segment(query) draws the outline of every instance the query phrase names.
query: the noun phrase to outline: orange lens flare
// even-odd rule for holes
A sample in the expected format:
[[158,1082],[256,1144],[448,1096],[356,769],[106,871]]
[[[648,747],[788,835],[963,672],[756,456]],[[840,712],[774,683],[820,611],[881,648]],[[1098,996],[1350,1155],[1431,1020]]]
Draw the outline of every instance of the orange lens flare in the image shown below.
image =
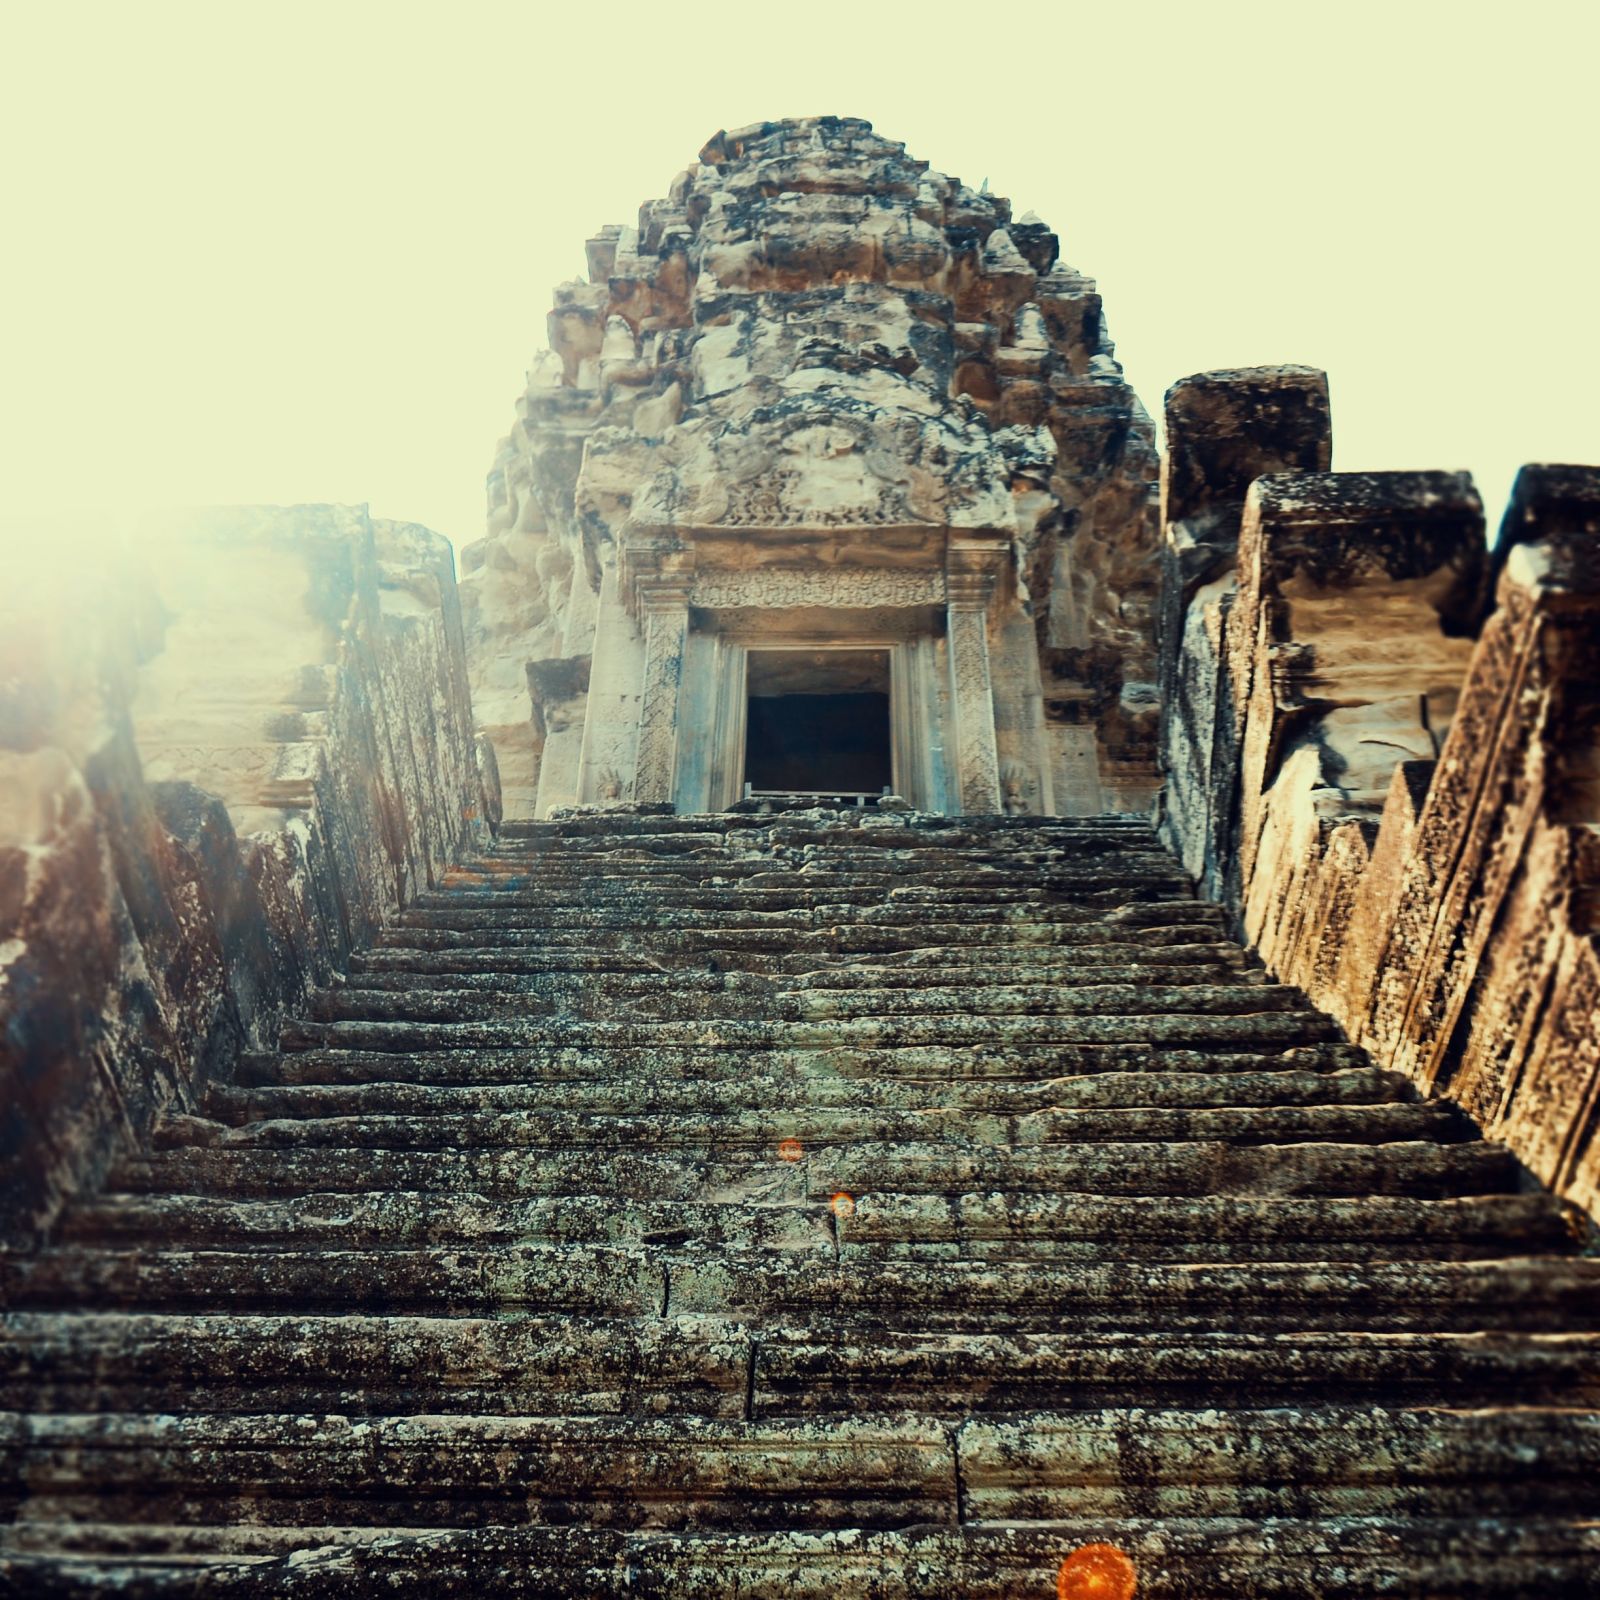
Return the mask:
[[794,1138],[784,1138],[777,1146],[777,1155],[779,1160],[787,1162],[797,1162],[803,1158],[803,1147],[800,1141]]
[[1132,1600],[1137,1587],[1137,1573],[1133,1562],[1127,1554],[1113,1545],[1098,1543],[1078,1547],[1063,1560],[1057,1576],[1057,1600]]
[[848,1191],[839,1191],[832,1195],[830,1202],[830,1208],[835,1216],[842,1220],[853,1216],[856,1210],[856,1203],[854,1198]]

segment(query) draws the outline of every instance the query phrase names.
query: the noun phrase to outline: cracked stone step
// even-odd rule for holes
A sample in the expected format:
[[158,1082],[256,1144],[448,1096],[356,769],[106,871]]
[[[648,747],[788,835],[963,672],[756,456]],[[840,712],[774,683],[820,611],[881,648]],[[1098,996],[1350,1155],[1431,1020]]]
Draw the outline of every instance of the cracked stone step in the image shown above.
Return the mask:
[[954,860],[944,865],[912,858],[863,864],[846,861],[708,860],[696,864],[627,862],[605,858],[555,867],[483,866],[443,874],[438,887],[422,892],[417,903],[434,908],[455,901],[501,905],[601,899],[678,898],[687,905],[703,894],[742,894],[755,906],[774,896],[836,895],[840,900],[907,895],[926,901],[951,893],[963,899],[989,894],[1036,898],[1114,882],[1166,884],[1176,898],[1191,899],[1191,882],[1170,858],[1154,851],[1139,859],[1122,852],[1090,862],[1045,861],[980,864]]
[[1269,1391],[1285,1403],[1593,1404],[1600,1395],[1600,1334],[1369,1333],[1193,1334],[952,1333],[885,1329],[864,1340],[849,1324],[754,1325],[709,1316],[639,1321],[560,1316],[514,1318],[86,1312],[70,1315],[14,1312],[0,1331],[0,1407],[45,1411],[160,1409],[178,1383],[192,1411],[247,1414],[293,1407],[357,1414],[694,1415],[759,1418],[908,1408],[940,1415],[1128,1404],[1259,1403]]
[[1308,1407],[1224,1412],[1124,1409],[965,1420],[950,1428],[919,1416],[757,1420],[443,1416],[355,1418],[298,1414],[174,1417],[68,1413],[0,1416],[0,1484],[14,1477],[17,1449],[24,1446],[30,1513],[119,1520],[139,1508],[156,1518],[217,1523],[251,1507],[262,1521],[280,1520],[282,1507],[307,1520],[376,1524],[406,1505],[412,1518],[475,1523],[521,1519],[602,1527],[869,1527],[952,1520],[958,1488],[963,1514],[985,1522],[1041,1521],[1068,1516],[1305,1516],[1582,1514],[1600,1466],[1600,1415],[1569,1410]]
[[1569,1212],[1543,1195],[1477,1196],[1441,1202],[1405,1199],[1317,1200],[1123,1196],[1109,1202],[1080,1195],[979,1194],[952,1196],[863,1192],[840,1217],[822,1200],[807,1198],[779,1203],[636,1201],[598,1194],[510,1202],[479,1194],[401,1191],[246,1200],[187,1194],[103,1196],[77,1213],[59,1235],[65,1244],[123,1247],[139,1243],[211,1248],[297,1245],[397,1247],[436,1244],[569,1243],[766,1250],[852,1259],[1056,1259],[1064,1261],[1344,1261],[1484,1258],[1493,1256],[1573,1253],[1580,1243]]
[[[740,953],[738,971],[788,977],[793,985],[803,987],[850,987],[875,978],[881,983],[915,982],[919,970],[949,973],[951,982],[966,981],[974,969],[1005,973],[1010,981],[1050,981],[1059,973],[1126,965],[1158,973],[1172,966],[1214,967],[1235,973],[1252,970],[1240,948],[1204,938],[1188,944],[1162,944],[1132,939],[1055,946],[1001,945],[937,947],[833,958],[821,953],[762,954]],[[426,949],[398,945],[378,947],[350,958],[349,974],[365,978],[381,974],[417,975],[500,974],[581,982],[596,975],[626,977],[641,983],[682,972],[697,974],[723,972],[732,953],[715,951],[629,955],[616,951],[573,949],[569,952],[531,944],[506,948]]]
[[661,1082],[716,1084],[749,1077],[780,1075],[821,1083],[831,1079],[886,1079],[939,1085],[942,1090],[973,1082],[1042,1081],[1065,1075],[1184,1073],[1274,1072],[1295,1069],[1324,1073],[1367,1070],[1367,1057],[1353,1047],[1335,1042],[1246,1050],[1159,1047],[1138,1042],[1123,1044],[853,1048],[733,1051],[676,1047],[591,1050],[567,1046],[538,1052],[470,1047],[412,1054],[308,1046],[292,1053],[258,1053],[240,1058],[239,1081],[246,1085],[406,1083],[424,1085],[499,1085]]
[[1398,1332],[1600,1330],[1600,1261],[1582,1259],[1339,1263],[1067,1264],[1048,1262],[894,1262],[792,1263],[770,1256],[727,1257],[675,1262],[670,1275],[668,1313],[764,1314],[803,1319],[822,1312],[873,1323],[971,1331],[1052,1331],[1068,1318],[1081,1331],[1285,1332],[1359,1330]]
[[1073,1515],[1316,1515],[1577,1513],[1593,1504],[1593,1483],[1600,1474],[1600,1414],[1563,1408],[1452,1410],[1425,1408],[1328,1408],[1089,1412],[1010,1419],[975,1418],[959,1424],[964,1512],[984,1521],[1042,1520]]
[[358,1417],[265,1413],[246,1417],[44,1413],[0,1415],[0,1495],[26,1489],[30,1516],[216,1523],[247,1515],[264,1522],[505,1522],[581,1523],[596,1527],[868,1527],[951,1521],[955,1511],[955,1460],[948,1428],[935,1418],[900,1417],[744,1421],[683,1416],[673,1418],[472,1416]]
[[1013,1116],[1053,1109],[1381,1104],[1410,1100],[1415,1090],[1401,1075],[1372,1067],[1318,1072],[1304,1069],[1208,1073],[1195,1069],[1170,1073],[1154,1067],[1143,1073],[1111,1072],[1030,1080],[966,1079],[931,1086],[902,1078],[778,1075],[759,1073],[724,1079],[614,1077],[565,1083],[556,1091],[548,1081],[444,1085],[391,1081],[212,1088],[206,1096],[205,1114],[219,1123],[238,1126],[265,1119],[539,1112],[558,1102],[567,1113],[619,1115],[700,1115],[851,1108],[915,1111],[927,1108]]
[[1424,1197],[1502,1192],[1518,1185],[1516,1165],[1505,1149],[1476,1142],[1453,1144],[1401,1140],[1367,1145],[1306,1143],[1289,1146],[1192,1141],[1183,1144],[1049,1145],[1015,1148],[939,1145],[861,1145],[823,1151],[797,1162],[813,1195],[883,1191],[956,1194],[998,1190],[1039,1193],[1333,1196],[1408,1195]]
[[1001,909],[1106,903],[1104,897],[1115,895],[1114,905],[1134,900],[1188,898],[1188,880],[1170,867],[1166,870],[1084,870],[1074,874],[1052,873],[1034,881],[958,883],[859,881],[833,874],[834,881],[775,886],[749,880],[730,885],[636,882],[600,877],[565,886],[535,878],[493,889],[475,885],[421,894],[410,904],[415,914],[477,912],[524,915],[530,912],[559,913],[614,909],[631,914],[660,907],[683,914],[734,909],[758,912],[819,909],[824,906],[870,907],[912,905],[935,911],[974,907]]
[[231,1526],[187,1527],[97,1522],[17,1525],[0,1533],[24,1592],[78,1597],[136,1590],[142,1600],[224,1596],[231,1600],[385,1596],[424,1583],[431,1600],[568,1600],[574,1596],[642,1596],[649,1600],[741,1600],[780,1593],[788,1600],[1006,1600],[1052,1593],[1064,1554],[1085,1544],[1109,1542],[1130,1554],[1145,1600],[1369,1600],[1378,1593],[1427,1594],[1441,1600],[1525,1600],[1530,1594],[1592,1595],[1600,1556],[1600,1529],[1582,1519],[1529,1514],[1509,1523],[1493,1517],[1231,1518],[1079,1518],[1044,1525],[753,1533],[621,1533],[590,1529],[499,1526],[467,1529]]
[[1216,923],[1193,914],[1180,920],[1104,925],[1086,922],[1007,926],[999,931],[966,923],[919,922],[909,926],[838,923],[753,928],[706,925],[676,929],[671,941],[657,940],[631,926],[574,929],[562,924],[489,925],[462,929],[432,926],[390,927],[380,937],[372,955],[405,959],[436,954],[479,953],[559,968],[568,955],[593,966],[607,961],[653,963],[664,970],[690,962],[758,963],[745,970],[766,970],[765,962],[802,963],[801,971],[821,960],[899,960],[933,948],[954,961],[1009,962],[1017,952],[1032,951],[1049,960],[1056,951],[1098,950],[1110,944],[1134,959],[1147,949],[1214,941],[1220,930]]
[[756,1333],[753,1399],[756,1414],[871,1411],[898,1404],[943,1414],[1117,1405],[1220,1406],[1385,1401],[1392,1404],[1600,1404],[1600,1333],[1383,1333],[1366,1331],[1257,1333],[997,1332],[876,1331],[868,1338],[850,1329],[803,1326]]
[[904,1111],[863,1106],[733,1110],[718,1113],[602,1114],[541,1110],[475,1114],[440,1111],[424,1116],[368,1114],[252,1121],[236,1126],[195,1117],[174,1117],[159,1126],[154,1148],[260,1149],[427,1150],[558,1150],[597,1146],[625,1152],[635,1149],[713,1151],[740,1147],[767,1151],[788,1140],[814,1151],[865,1144],[906,1147],[921,1144],[1033,1147],[1073,1143],[1095,1144],[1200,1141],[1283,1146],[1295,1142],[1356,1144],[1427,1139],[1446,1141],[1470,1138],[1471,1126],[1456,1108],[1441,1102],[1392,1101],[1379,1103],[1044,1109],[1013,1116],[935,1105]]
[[1313,1010],[1283,1009],[1213,1015],[1203,1011],[1156,1014],[1098,1013],[978,1017],[959,1014],[819,1019],[800,1023],[738,1018],[661,1021],[611,1022],[573,1018],[511,1017],[467,1022],[346,1019],[332,1022],[289,1021],[280,1029],[280,1048],[402,1051],[474,1048],[651,1048],[698,1046],[738,1050],[799,1048],[822,1049],[921,1045],[1002,1047],[1016,1045],[1125,1044],[1253,1047],[1335,1042],[1339,1031],[1327,1016]]
[[[956,931],[985,927],[1025,930],[1042,940],[1052,929],[1118,921],[1135,927],[1180,922],[1198,925],[1207,921],[1192,902],[1152,895],[1130,895],[1121,889],[1098,889],[1075,896],[1073,902],[999,901],[987,896],[968,904],[948,904],[942,917],[937,902],[926,906],[878,899],[860,903],[821,899],[802,907],[752,908],[736,893],[726,908],[683,908],[670,904],[576,905],[560,909],[560,925],[567,934],[580,930],[587,939],[599,930],[620,930],[640,937],[664,931],[734,932],[801,931],[836,924],[877,931],[909,927],[945,929]],[[408,908],[397,913],[391,926],[404,935],[421,930],[474,931],[521,930],[545,932],[539,908],[503,904],[473,909],[447,904],[429,908]],[[1149,916],[1141,920],[1130,915],[1141,899]]]
[[0,1329],[0,1406],[33,1411],[164,1409],[177,1385],[189,1411],[214,1412],[308,1409],[365,1414],[504,1413],[550,1415],[745,1415],[752,1354],[751,1332],[741,1323],[711,1318],[642,1321],[567,1315],[489,1318],[345,1314],[149,1313],[86,1311],[78,1314],[12,1313]]
[[436,920],[389,926],[376,942],[378,950],[532,950],[552,960],[568,948],[588,956],[609,951],[629,958],[671,962],[689,956],[769,956],[810,955],[822,959],[896,955],[929,947],[974,953],[1028,947],[1039,951],[1110,943],[1154,945],[1214,941],[1223,931],[1221,917],[1213,906],[1151,902],[1138,920],[1126,912],[988,923],[975,919],[942,922],[931,918],[882,920],[773,914],[753,923],[730,921],[724,913],[675,927],[670,941],[654,937],[648,924],[565,919],[555,922],[483,913],[456,926]]
[[853,1197],[846,1214],[835,1219],[841,1259],[846,1261],[903,1246],[968,1255],[1080,1258],[1215,1261],[1253,1255],[1262,1260],[1346,1261],[1362,1259],[1480,1259],[1487,1256],[1575,1253],[1581,1242],[1573,1212],[1547,1195],[1484,1195],[1434,1200],[1401,1196],[1309,1199],[1220,1196],[1124,1196],[1110,1201],[1077,1194],[975,1193],[949,1196],[868,1191]]
[[328,1148],[178,1148],[124,1161],[112,1173],[114,1187],[130,1193],[189,1193],[262,1198],[301,1194],[391,1191],[457,1192],[509,1197],[612,1194],[633,1199],[782,1202],[875,1190],[955,1194],[994,1190],[1122,1195],[1270,1194],[1312,1196],[1412,1195],[1426,1197],[1503,1192],[1518,1186],[1517,1166],[1503,1148],[1475,1143],[1444,1145],[1420,1140],[1360,1145],[1310,1143],[1282,1146],[1192,1140],[1181,1144],[1039,1145],[1024,1149],[940,1144],[854,1145],[780,1159],[774,1146],[668,1155],[605,1148],[441,1151]]
[[1110,962],[979,968],[976,962],[964,967],[928,968],[857,967],[791,975],[684,966],[630,973],[557,973],[548,971],[478,970],[463,962],[461,972],[434,972],[421,963],[376,968],[336,980],[312,1003],[321,1007],[326,994],[449,994],[528,996],[558,1008],[581,1011],[619,1004],[636,1006],[643,1000],[655,1011],[710,995],[744,1006],[757,1006],[780,997],[792,1008],[801,997],[854,990],[885,994],[925,987],[931,991],[972,987],[979,972],[1009,993],[1107,986],[1235,986],[1248,983],[1266,990],[1269,982],[1263,973],[1243,972],[1220,959],[1186,962],[1130,960]]
[[783,985],[742,975],[734,981],[665,982],[623,995],[599,985],[566,995],[521,987],[343,986],[322,991],[311,1002],[311,1016],[324,1021],[485,1022],[524,1018],[603,1019],[607,1016],[684,1025],[695,1020],[758,1020],[761,1024],[955,1015],[972,1021],[1013,1016],[1146,1016],[1196,1012],[1218,1017],[1249,1013],[1310,1011],[1304,996],[1291,988],[1255,983],[1210,983],[1202,981],[1114,982],[1100,976],[1081,984],[934,986],[785,991]]
[[123,1250],[63,1246],[28,1255],[0,1252],[0,1301],[13,1308],[200,1309],[399,1312],[419,1309],[477,1315],[518,1311],[583,1311],[605,1316],[659,1314],[664,1303],[665,1277],[661,1259],[643,1251],[587,1246],[517,1245],[471,1249],[417,1248],[392,1250],[296,1248],[261,1250],[136,1248]]
[[313,1194],[274,1199],[240,1200],[193,1194],[105,1195],[76,1214],[59,1236],[65,1244],[126,1246],[139,1243],[230,1249],[264,1245],[396,1247],[438,1244],[594,1244],[624,1247],[689,1245],[836,1255],[836,1240],[828,1207],[802,1199],[780,1204],[632,1200],[607,1194],[548,1197],[510,1202],[479,1194],[432,1191],[382,1191],[365,1194]]
[[354,1158],[350,1150],[216,1150],[184,1148],[126,1160],[113,1170],[112,1185],[129,1193],[190,1193],[249,1198],[390,1191],[455,1192],[514,1198],[611,1195],[637,1200],[716,1201],[737,1199],[802,1200],[807,1190],[798,1166],[773,1160],[771,1151],[747,1151],[710,1159],[687,1152],[672,1157],[630,1152],[621,1160],[610,1150],[428,1152],[369,1150]]

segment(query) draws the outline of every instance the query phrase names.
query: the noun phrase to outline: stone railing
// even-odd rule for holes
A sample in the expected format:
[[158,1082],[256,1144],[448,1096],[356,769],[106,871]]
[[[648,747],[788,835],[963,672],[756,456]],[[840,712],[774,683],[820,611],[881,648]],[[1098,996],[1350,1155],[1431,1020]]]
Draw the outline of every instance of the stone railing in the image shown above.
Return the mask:
[[452,556],[447,541],[421,527],[372,521],[363,508],[315,506],[214,511],[151,523],[124,557],[77,563],[42,535],[36,548],[15,550],[0,611],[0,1219],[0,1237],[37,1238],[72,1193],[96,1181],[119,1152],[142,1147],[158,1114],[193,1108],[208,1083],[227,1079],[240,1052],[273,1044],[278,1021],[497,820],[497,782],[474,739]]
[[[1253,451],[1247,425],[1197,498],[1223,508],[1256,466],[1239,515],[1236,567],[1225,552],[1187,593],[1169,594],[1164,651],[1169,700],[1164,749],[1170,776],[1162,830],[1209,892],[1224,900],[1273,975],[1298,984],[1382,1064],[1406,1072],[1423,1090],[1455,1097],[1543,1181],[1592,1211],[1600,1198],[1600,975],[1596,937],[1600,882],[1600,469],[1524,467],[1493,559],[1485,553],[1481,507],[1468,477],[1443,473],[1282,473],[1281,420],[1265,407]],[[1169,574],[1195,545],[1193,507],[1168,500]],[[1183,409],[1168,402],[1173,453],[1203,456]]]

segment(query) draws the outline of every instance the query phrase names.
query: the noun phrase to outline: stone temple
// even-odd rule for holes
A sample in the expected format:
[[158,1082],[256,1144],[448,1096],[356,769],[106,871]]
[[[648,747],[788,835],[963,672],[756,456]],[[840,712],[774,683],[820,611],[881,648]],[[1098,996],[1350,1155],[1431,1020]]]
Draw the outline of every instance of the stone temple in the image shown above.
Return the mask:
[[558,288],[549,337],[491,475],[490,538],[463,554],[476,705],[495,742],[508,817],[543,816],[569,804],[672,803],[678,811],[721,811],[750,790],[894,792],[921,812],[1076,816],[1148,809],[1158,788],[1155,629],[1160,570],[1155,430],[1118,368],[1093,280],[1059,262],[1057,237],[1040,221],[935,172],[862,123],[842,119],[720,135],[633,228],[606,228],[588,243],[590,282]]
[[803,1600],[1347,1600],[1600,1594],[1600,467],[1524,466],[1494,540],[1464,472],[1333,472],[1327,377],[1297,365],[1198,373],[1167,391],[1162,442],[1119,371],[1098,293],[1045,224],[916,161],[862,120],[824,116],[718,133],[663,198],[588,241],[589,282],[565,285],[489,483],[489,534],[455,559],[440,535],[347,506],[242,507],[151,518],[115,561],[49,564],[0,588],[0,1596],[717,1596]]

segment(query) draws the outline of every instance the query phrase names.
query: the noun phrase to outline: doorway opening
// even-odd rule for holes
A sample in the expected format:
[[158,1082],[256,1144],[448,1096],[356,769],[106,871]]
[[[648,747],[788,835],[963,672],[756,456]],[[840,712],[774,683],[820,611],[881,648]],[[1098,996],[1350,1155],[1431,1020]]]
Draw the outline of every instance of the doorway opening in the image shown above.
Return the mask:
[[750,794],[823,794],[839,796],[878,796],[894,784],[890,711],[890,656],[887,649],[750,649],[747,660],[747,706],[744,784]]

